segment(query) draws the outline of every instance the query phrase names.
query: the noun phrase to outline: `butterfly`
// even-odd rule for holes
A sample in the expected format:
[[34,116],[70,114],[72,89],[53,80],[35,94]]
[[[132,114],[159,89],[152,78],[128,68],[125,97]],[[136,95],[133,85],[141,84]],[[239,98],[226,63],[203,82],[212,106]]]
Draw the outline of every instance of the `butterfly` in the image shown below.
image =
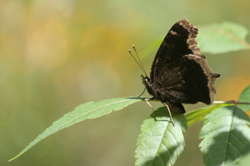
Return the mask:
[[167,108],[172,122],[174,126],[171,111],[178,114],[183,114],[186,112],[182,104],[183,103],[187,103],[194,104],[198,102],[202,102],[209,105],[213,103],[215,92],[216,94],[215,85],[215,80],[220,77],[220,74],[213,73],[206,60],[204,55],[201,54],[195,39],[198,33],[198,29],[190,23],[187,19],[183,19],[172,26],[159,48],[155,57],[151,68],[150,77],[148,77],[144,68],[133,45],[134,49],[139,60],[137,61],[130,51],[130,53],[144,72],[145,76],[141,75],[142,81],[145,86],[143,93],[140,96],[144,93],[145,89],[147,89],[148,93],[154,97],[145,100],[150,107],[154,110],[148,101],[151,100],[160,100]]

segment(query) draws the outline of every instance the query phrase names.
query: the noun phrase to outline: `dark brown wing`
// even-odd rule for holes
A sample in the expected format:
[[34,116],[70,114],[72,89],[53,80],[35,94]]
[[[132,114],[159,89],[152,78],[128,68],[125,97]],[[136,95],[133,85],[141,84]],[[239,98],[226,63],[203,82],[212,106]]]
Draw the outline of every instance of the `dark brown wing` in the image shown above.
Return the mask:
[[212,72],[208,65],[204,55],[201,54],[195,39],[198,33],[198,29],[193,26],[185,19],[174,24],[163,41],[159,49],[153,62],[150,75],[150,80],[156,90],[157,88],[160,93],[158,97],[162,101],[168,101],[172,103],[192,103],[203,102],[207,104],[211,104],[213,102],[214,96],[216,92],[214,87],[215,81],[220,75]]
[[183,56],[187,54],[192,54],[192,49],[191,51],[188,47],[187,39],[189,38],[190,31],[196,36],[198,31],[193,25],[193,29],[189,30],[183,27],[187,27],[191,25],[186,19],[185,19],[178,22],[172,26],[162,43],[156,55],[152,65],[150,76],[151,79],[154,83],[155,76],[157,76],[163,72],[162,68],[165,68],[161,65],[168,65],[165,67],[171,67],[170,63],[171,64],[179,59]]

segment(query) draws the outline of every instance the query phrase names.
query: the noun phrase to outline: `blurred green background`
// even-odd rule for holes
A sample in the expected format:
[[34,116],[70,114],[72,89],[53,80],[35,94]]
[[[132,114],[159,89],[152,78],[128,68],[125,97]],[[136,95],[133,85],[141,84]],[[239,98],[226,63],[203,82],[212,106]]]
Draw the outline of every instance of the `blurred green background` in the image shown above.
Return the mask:
[[[56,120],[79,105],[86,102],[125,96],[134,96],[140,94],[144,88],[139,75],[143,73],[126,50],[135,44],[139,53],[146,49],[155,39],[165,36],[172,25],[179,20],[186,18],[197,27],[217,22],[229,21],[238,23],[250,29],[250,1],[242,0],[192,0],[186,1],[182,0],[157,0],[151,1],[139,0],[135,1],[99,0],[86,1],[73,0],[3,0],[0,3],[0,139],[0,165],[21,166],[43,166],[47,165],[60,166],[107,166],[114,165],[125,166],[134,165],[134,154],[137,138],[140,132],[140,126],[152,111],[143,101],[118,112],[113,113],[98,119],[84,121],[57,133],[39,143],[21,157],[9,163],[7,161],[18,153],[30,142]],[[250,83],[249,50],[216,55],[204,53],[213,71],[222,74],[221,78],[216,81],[217,93],[216,100],[224,100],[237,99],[239,94]],[[185,134],[186,140],[186,147],[184,152],[177,161],[176,166],[186,166],[203,165],[202,156],[198,147],[199,142],[198,135],[202,123],[190,127]],[[145,67],[149,72],[156,50],[142,60]],[[188,111],[203,106],[201,103],[196,105],[184,105]],[[157,102],[151,102],[155,108],[162,105]]]

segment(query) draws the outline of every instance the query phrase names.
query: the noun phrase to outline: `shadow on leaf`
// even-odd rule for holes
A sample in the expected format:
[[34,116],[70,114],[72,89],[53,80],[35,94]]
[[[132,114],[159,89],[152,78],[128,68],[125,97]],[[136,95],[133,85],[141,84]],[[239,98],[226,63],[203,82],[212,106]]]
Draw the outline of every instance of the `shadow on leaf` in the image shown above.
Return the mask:
[[245,153],[244,151],[246,147],[249,143],[249,138],[242,134],[242,131],[236,130],[231,130],[230,133],[226,132],[219,133],[218,135],[211,140],[211,145],[208,146],[204,155],[203,159],[205,164],[210,165],[232,165],[233,161]]
[[201,150],[204,154],[203,161],[208,165],[233,165],[234,160],[238,158],[245,153],[244,151],[250,142],[250,130],[246,123],[249,123],[249,118],[240,108],[232,106],[228,106],[227,107],[223,107],[217,109],[207,116],[202,129],[200,133],[200,138],[204,138],[200,144]]
[[168,151],[163,152],[161,153],[157,153],[153,160],[150,160],[146,161],[139,166],[159,166],[174,165],[174,164],[176,161],[177,160],[172,158],[172,154],[176,153],[176,151],[178,148],[178,146],[174,146],[176,147],[169,148]]
[[173,114],[173,119],[176,125],[174,127],[170,120],[168,112],[165,106],[156,110],[154,114],[155,116],[155,120],[152,113],[148,119],[145,120],[141,127],[141,133],[137,141],[136,158],[137,158],[136,165],[143,166],[157,165],[161,166],[166,165],[170,162],[172,166],[176,162],[177,158],[182,152],[184,149],[185,142],[184,141],[183,131],[185,131],[187,127],[185,116],[182,114]]

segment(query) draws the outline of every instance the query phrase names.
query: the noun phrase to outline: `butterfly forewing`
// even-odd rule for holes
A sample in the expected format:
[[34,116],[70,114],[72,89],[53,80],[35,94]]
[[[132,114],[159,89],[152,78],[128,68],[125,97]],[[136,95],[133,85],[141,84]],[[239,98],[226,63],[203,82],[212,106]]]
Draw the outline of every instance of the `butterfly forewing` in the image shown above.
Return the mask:
[[187,30],[183,28],[180,24],[180,23],[184,21],[182,20],[173,25],[171,29],[169,31],[162,43],[156,55],[152,65],[150,76],[152,82],[162,81],[166,82],[164,77],[162,75],[166,75],[166,71],[170,70],[174,70],[181,66],[179,64],[179,59],[183,56],[187,54],[192,54],[192,52],[188,47],[187,41],[189,34]]

